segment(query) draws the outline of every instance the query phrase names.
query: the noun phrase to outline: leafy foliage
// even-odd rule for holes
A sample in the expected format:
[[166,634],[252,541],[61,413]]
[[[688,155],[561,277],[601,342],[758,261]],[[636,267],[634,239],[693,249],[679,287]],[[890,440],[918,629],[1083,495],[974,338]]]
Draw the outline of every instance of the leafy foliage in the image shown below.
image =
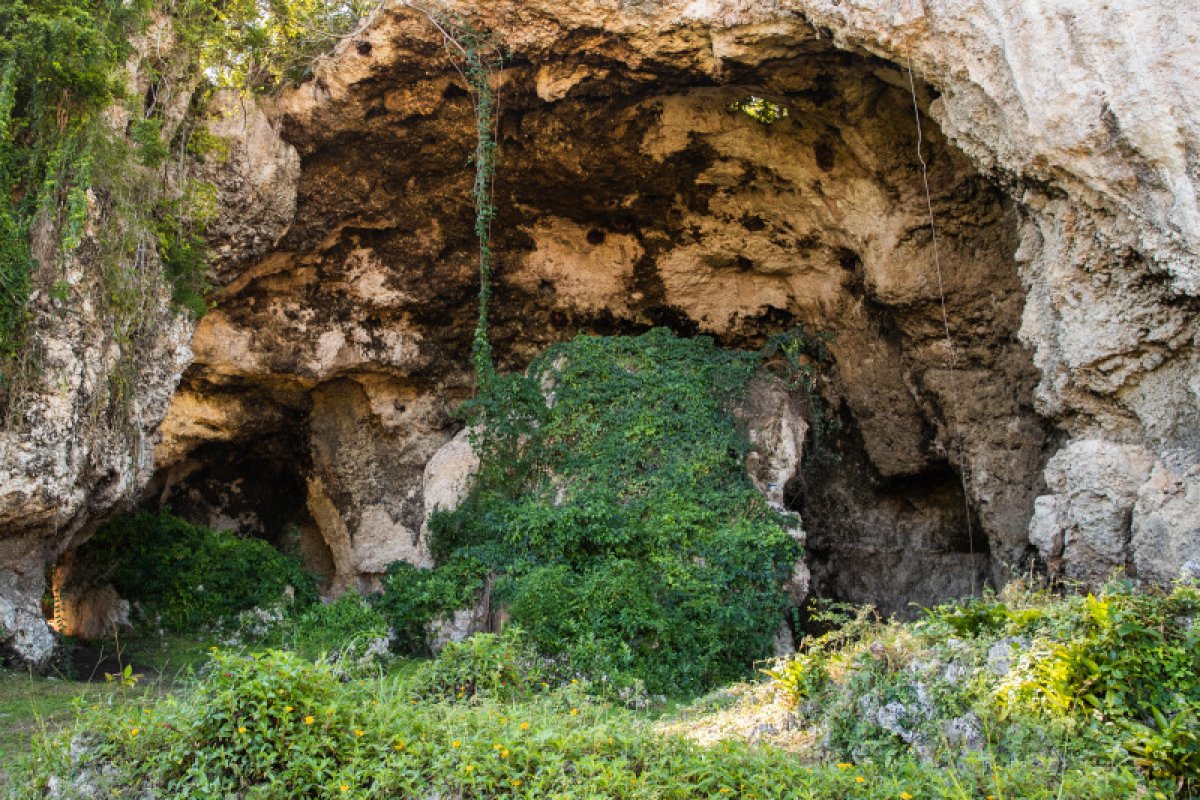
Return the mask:
[[389,566],[384,582],[384,592],[376,601],[375,606],[384,616],[398,637],[401,648],[414,655],[425,655],[428,651],[425,639],[426,627],[435,617],[465,607],[473,601],[477,592],[484,587],[483,565],[468,559],[458,559],[433,570],[419,569],[405,562],[395,562]]
[[541,684],[546,665],[518,626],[509,626],[500,634],[480,633],[460,642],[449,642],[436,659],[426,664],[414,681],[413,692],[420,697],[462,700],[482,696],[510,702],[531,697]]
[[[653,691],[698,689],[745,671],[753,659],[767,654],[787,604],[781,585],[800,554],[784,527],[788,521],[770,509],[746,476],[743,463],[747,445],[729,411],[755,370],[755,355],[724,352],[707,339],[679,339],[659,328],[640,337],[583,337],[548,350],[530,368],[528,377],[506,376],[468,406],[483,464],[475,490],[458,511],[433,517],[434,553],[446,565],[473,563],[495,576],[495,602],[503,604],[544,653],[567,656],[580,671],[642,678]],[[415,633],[437,605],[407,604],[422,613],[392,618],[397,629]],[[384,608],[391,593],[408,591],[410,572],[402,582],[390,578]]]
[[290,638],[296,653],[309,658],[316,658],[353,647],[362,648],[377,640],[386,640],[389,635],[387,622],[379,612],[355,592],[347,592],[335,601],[328,603],[316,603],[295,617],[290,627]]
[[238,538],[231,533],[190,524],[165,513],[142,513],[132,517],[118,518],[104,527],[78,551],[78,562],[95,566],[94,581],[110,581],[120,595],[140,605],[148,619],[157,619],[165,629],[182,631],[229,622],[240,610],[280,605],[290,594],[299,608],[305,608],[316,600],[315,578],[301,569],[298,559],[281,553],[262,540]]
[[753,95],[731,102],[728,108],[733,112],[741,112],[765,125],[771,125],[790,116],[789,109],[768,99]]
[[[218,651],[195,685],[176,698],[85,707],[75,729],[40,739],[35,755],[11,782],[13,800],[44,796],[51,781],[60,786],[87,785],[94,795],[158,795],[176,798],[406,798],[411,797],[684,799],[733,797],[773,800],[896,800],[1001,797],[1118,800],[1140,794],[1138,784],[1120,770],[1090,764],[1059,769],[1035,759],[1004,758],[998,761],[965,753],[948,764],[927,764],[910,756],[883,762],[813,764],[777,748],[725,741],[706,747],[661,731],[642,716],[589,699],[574,685],[539,691],[512,703],[479,693],[468,701],[422,694],[403,678],[380,677],[345,681],[329,663],[310,663],[284,652],[242,655]],[[480,646],[483,660],[465,659],[482,666],[494,662],[496,638]],[[451,656],[458,660],[471,645]]]
[[1200,593],[1195,586],[1180,585],[1170,592],[1134,592],[1127,584],[1113,583],[1095,595],[1057,597],[1014,581],[1002,594],[956,601],[928,611],[924,620],[914,626],[880,622],[868,611],[842,617],[842,624],[819,636],[805,638],[797,655],[769,667],[775,688],[785,696],[806,724],[824,730],[833,756],[841,759],[900,758],[916,753],[933,762],[950,763],[967,750],[988,750],[1008,758],[1037,757],[1049,763],[1083,765],[1142,777],[1159,797],[1191,797],[1200,785],[1198,731],[1194,709],[1200,706],[1200,634],[1196,622]]
[[[191,140],[204,138],[195,120],[212,88],[230,87],[259,92],[302,77],[314,57],[351,29],[375,2],[369,0],[35,0],[0,0],[0,399],[18,394],[21,380],[31,372],[31,356],[25,340],[31,296],[41,288],[60,306],[77,301],[92,281],[76,289],[60,278],[62,269],[84,241],[85,224],[92,219],[100,251],[85,253],[103,291],[95,300],[110,321],[115,343],[128,353],[149,330],[143,323],[156,310],[158,279],[167,279],[175,306],[197,317],[204,312],[206,252],[203,235],[210,206],[202,196],[206,187],[187,177],[188,160],[198,153]],[[143,52],[138,72],[150,82],[146,97],[127,97],[125,65],[133,51],[129,39],[153,24],[169,27],[170,52]],[[123,106],[129,117],[127,132],[115,129],[103,112]],[[189,113],[168,125],[165,108],[183,105]],[[163,263],[163,274],[147,267],[147,253],[156,251]],[[127,384],[129,375],[114,375],[109,380]],[[119,384],[109,395],[120,398]],[[34,253],[34,229],[40,246]]]

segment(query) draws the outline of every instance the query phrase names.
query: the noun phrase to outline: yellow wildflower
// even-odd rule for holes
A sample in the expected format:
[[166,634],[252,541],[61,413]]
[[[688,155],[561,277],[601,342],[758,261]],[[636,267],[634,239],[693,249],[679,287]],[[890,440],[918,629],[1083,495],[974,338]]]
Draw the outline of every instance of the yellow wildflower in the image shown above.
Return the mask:
[[131,729],[130,733],[131,737],[136,737],[140,731],[140,727],[135,727]]
[[514,779],[512,782],[512,786],[517,787],[521,786],[523,782],[519,779]]
[[461,741],[459,740],[455,740],[451,743],[454,748],[458,748],[461,747]]
[[521,730],[528,730],[530,726],[531,725],[527,722],[522,722],[520,725]]
[[288,705],[286,706],[285,707],[285,712],[291,712],[294,710],[292,706]]
[[361,737],[364,735],[364,731],[361,729],[355,729],[354,733],[356,737]]
[[401,740],[394,744],[393,748],[397,751],[402,751],[405,747],[405,742]]
[[902,791],[899,795],[900,800],[912,800],[912,795],[906,791]]
[[237,728],[239,734],[243,734],[247,731],[245,726],[239,726],[238,730]]
[[847,762],[840,762],[836,765],[839,770],[845,770],[851,768],[854,764]]
[[861,775],[855,777],[855,782],[860,784],[865,783],[866,779],[862,776]]
[[579,708],[572,708],[570,712],[572,716],[577,716],[579,712]]
[[348,791],[350,787],[346,784],[342,784],[340,787],[340,791],[344,793]]
[[469,773],[474,771],[475,768],[474,765],[469,764],[465,767],[465,771]]
[[304,723],[307,725],[312,725],[315,719],[312,715],[307,715],[304,719]]

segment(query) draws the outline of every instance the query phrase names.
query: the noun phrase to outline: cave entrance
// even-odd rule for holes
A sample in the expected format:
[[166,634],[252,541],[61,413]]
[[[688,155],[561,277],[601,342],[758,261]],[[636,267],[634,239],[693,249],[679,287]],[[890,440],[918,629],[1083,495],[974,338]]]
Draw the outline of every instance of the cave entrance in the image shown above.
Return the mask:
[[[829,436],[839,458],[808,482],[801,501],[820,592],[898,612],[1002,580],[1025,557],[1027,524],[1042,465],[1045,431],[1031,404],[1037,371],[1016,338],[1025,296],[1016,270],[1017,219],[1006,193],[941,134],[930,112],[937,93],[886,60],[836,49],[826,37],[800,32],[760,53],[740,40],[719,72],[696,63],[632,66],[618,59],[564,49],[535,63],[517,59],[506,72],[496,195],[496,287],[491,311],[493,344],[502,369],[519,370],[551,344],[581,333],[636,333],[661,324],[682,335],[710,335],[729,348],[756,348],[789,329],[827,336],[817,395],[840,431]],[[469,360],[478,282],[470,189],[474,126],[471,98],[450,89],[459,79],[438,43],[419,24],[396,35],[418,37],[389,64],[301,116],[283,116],[283,131],[303,156],[294,225],[272,252],[221,289],[221,304],[201,322],[194,347],[197,356],[164,428],[187,433],[170,463],[198,462],[171,495],[181,509],[192,496],[220,505],[220,481],[286,474],[263,500],[292,508],[271,518],[312,521],[334,564],[330,587],[371,586],[385,558],[422,560],[423,466],[458,427],[451,410],[474,391]],[[251,459],[238,453],[239,433],[280,408],[304,408],[295,436]],[[935,263],[913,105],[919,108],[941,260]],[[214,388],[239,410],[207,432],[202,422]],[[944,302],[956,357],[953,370],[941,314]],[[968,513],[978,546],[962,547]]]

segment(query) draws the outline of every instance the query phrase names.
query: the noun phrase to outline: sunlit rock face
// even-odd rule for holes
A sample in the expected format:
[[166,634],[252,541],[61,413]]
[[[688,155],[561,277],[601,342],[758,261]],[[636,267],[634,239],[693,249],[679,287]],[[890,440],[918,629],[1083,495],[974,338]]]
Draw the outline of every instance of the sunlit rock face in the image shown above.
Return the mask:
[[[830,358],[788,405],[806,428],[805,465],[775,492],[803,517],[814,591],[897,611],[1002,581],[1031,561],[1071,577],[1096,581],[1113,566],[1163,582],[1195,562],[1198,430],[1197,295],[1200,290],[1200,221],[1196,193],[1200,92],[1199,21],[1146,2],[1052,7],[989,1],[916,3],[855,0],[664,0],[655,2],[503,0],[447,3],[511,52],[496,85],[501,99],[494,343],[504,368],[520,369],[548,344],[581,333],[635,333],[655,324],[751,348],[792,327],[829,335]],[[470,188],[474,122],[468,90],[426,14],[391,1],[301,85],[275,98],[229,136],[246,144],[218,182],[228,211],[219,227],[216,305],[190,341],[194,356],[161,426],[146,500],[273,539],[294,535],[331,590],[372,587],[387,558],[425,562],[425,464],[461,427],[452,410],[473,391],[468,359],[477,285]],[[11,546],[44,567],[65,545],[40,521]],[[730,107],[754,95],[788,110],[770,126]],[[145,485],[148,471],[114,468],[122,497]],[[1108,469],[1123,481],[1102,497],[1087,486]],[[170,396],[170,368],[138,396]],[[46,423],[47,449],[66,440],[65,426]],[[261,198],[238,207],[240,179]],[[1102,453],[1103,462],[1084,469],[1076,454]],[[152,429],[163,406],[148,403],[144,419]],[[92,520],[113,504],[86,506]]]

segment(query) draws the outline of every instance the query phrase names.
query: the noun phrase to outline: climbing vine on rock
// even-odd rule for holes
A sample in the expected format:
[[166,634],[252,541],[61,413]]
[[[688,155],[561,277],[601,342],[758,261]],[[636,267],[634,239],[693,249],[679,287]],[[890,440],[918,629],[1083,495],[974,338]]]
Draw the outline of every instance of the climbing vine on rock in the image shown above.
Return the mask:
[[493,84],[495,76],[503,70],[504,54],[499,44],[461,17],[414,7],[421,11],[442,34],[450,57],[468,85],[474,108],[476,123],[475,177],[472,187],[472,197],[475,209],[475,231],[478,242],[480,283],[477,323],[473,338],[473,360],[479,387],[485,393],[497,377],[489,334],[489,308],[492,292],[492,276],[494,257],[492,246],[492,229],[496,214],[494,195],[497,153],[498,98]]
[[[682,339],[661,328],[638,337],[582,337],[549,349],[521,376],[497,381],[498,391],[481,393],[468,409],[474,422],[486,421],[476,439],[483,464],[474,490],[459,510],[434,516],[434,548],[442,569],[461,570],[465,564],[495,580],[493,607],[501,604],[545,652],[567,657],[578,670],[643,681],[655,691],[694,691],[743,674],[755,659],[767,656],[788,604],[782,585],[801,553],[786,529],[790,520],[770,508],[745,474],[746,441],[730,413],[757,367],[757,354],[724,352],[708,338]],[[406,571],[388,593],[407,591],[420,576]]]
[[[143,323],[158,312],[156,282],[165,277],[175,306],[196,315],[204,312],[205,225],[214,208],[212,192],[188,178],[187,161],[201,155],[205,138],[199,121],[209,92],[217,87],[262,91],[302,78],[314,57],[352,27],[377,0],[226,0],[0,0],[0,401],[10,400],[32,368],[27,338],[31,299],[41,293],[59,310],[80,304],[86,293],[104,317],[110,336],[125,351],[134,350],[138,338],[151,333]],[[148,89],[129,92],[127,67],[137,37],[144,41],[137,68]],[[91,250],[80,254],[89,271],[82,279],[68,280],[67,267],[93,230]],[[157,255],[162,271],[146,258]]]

